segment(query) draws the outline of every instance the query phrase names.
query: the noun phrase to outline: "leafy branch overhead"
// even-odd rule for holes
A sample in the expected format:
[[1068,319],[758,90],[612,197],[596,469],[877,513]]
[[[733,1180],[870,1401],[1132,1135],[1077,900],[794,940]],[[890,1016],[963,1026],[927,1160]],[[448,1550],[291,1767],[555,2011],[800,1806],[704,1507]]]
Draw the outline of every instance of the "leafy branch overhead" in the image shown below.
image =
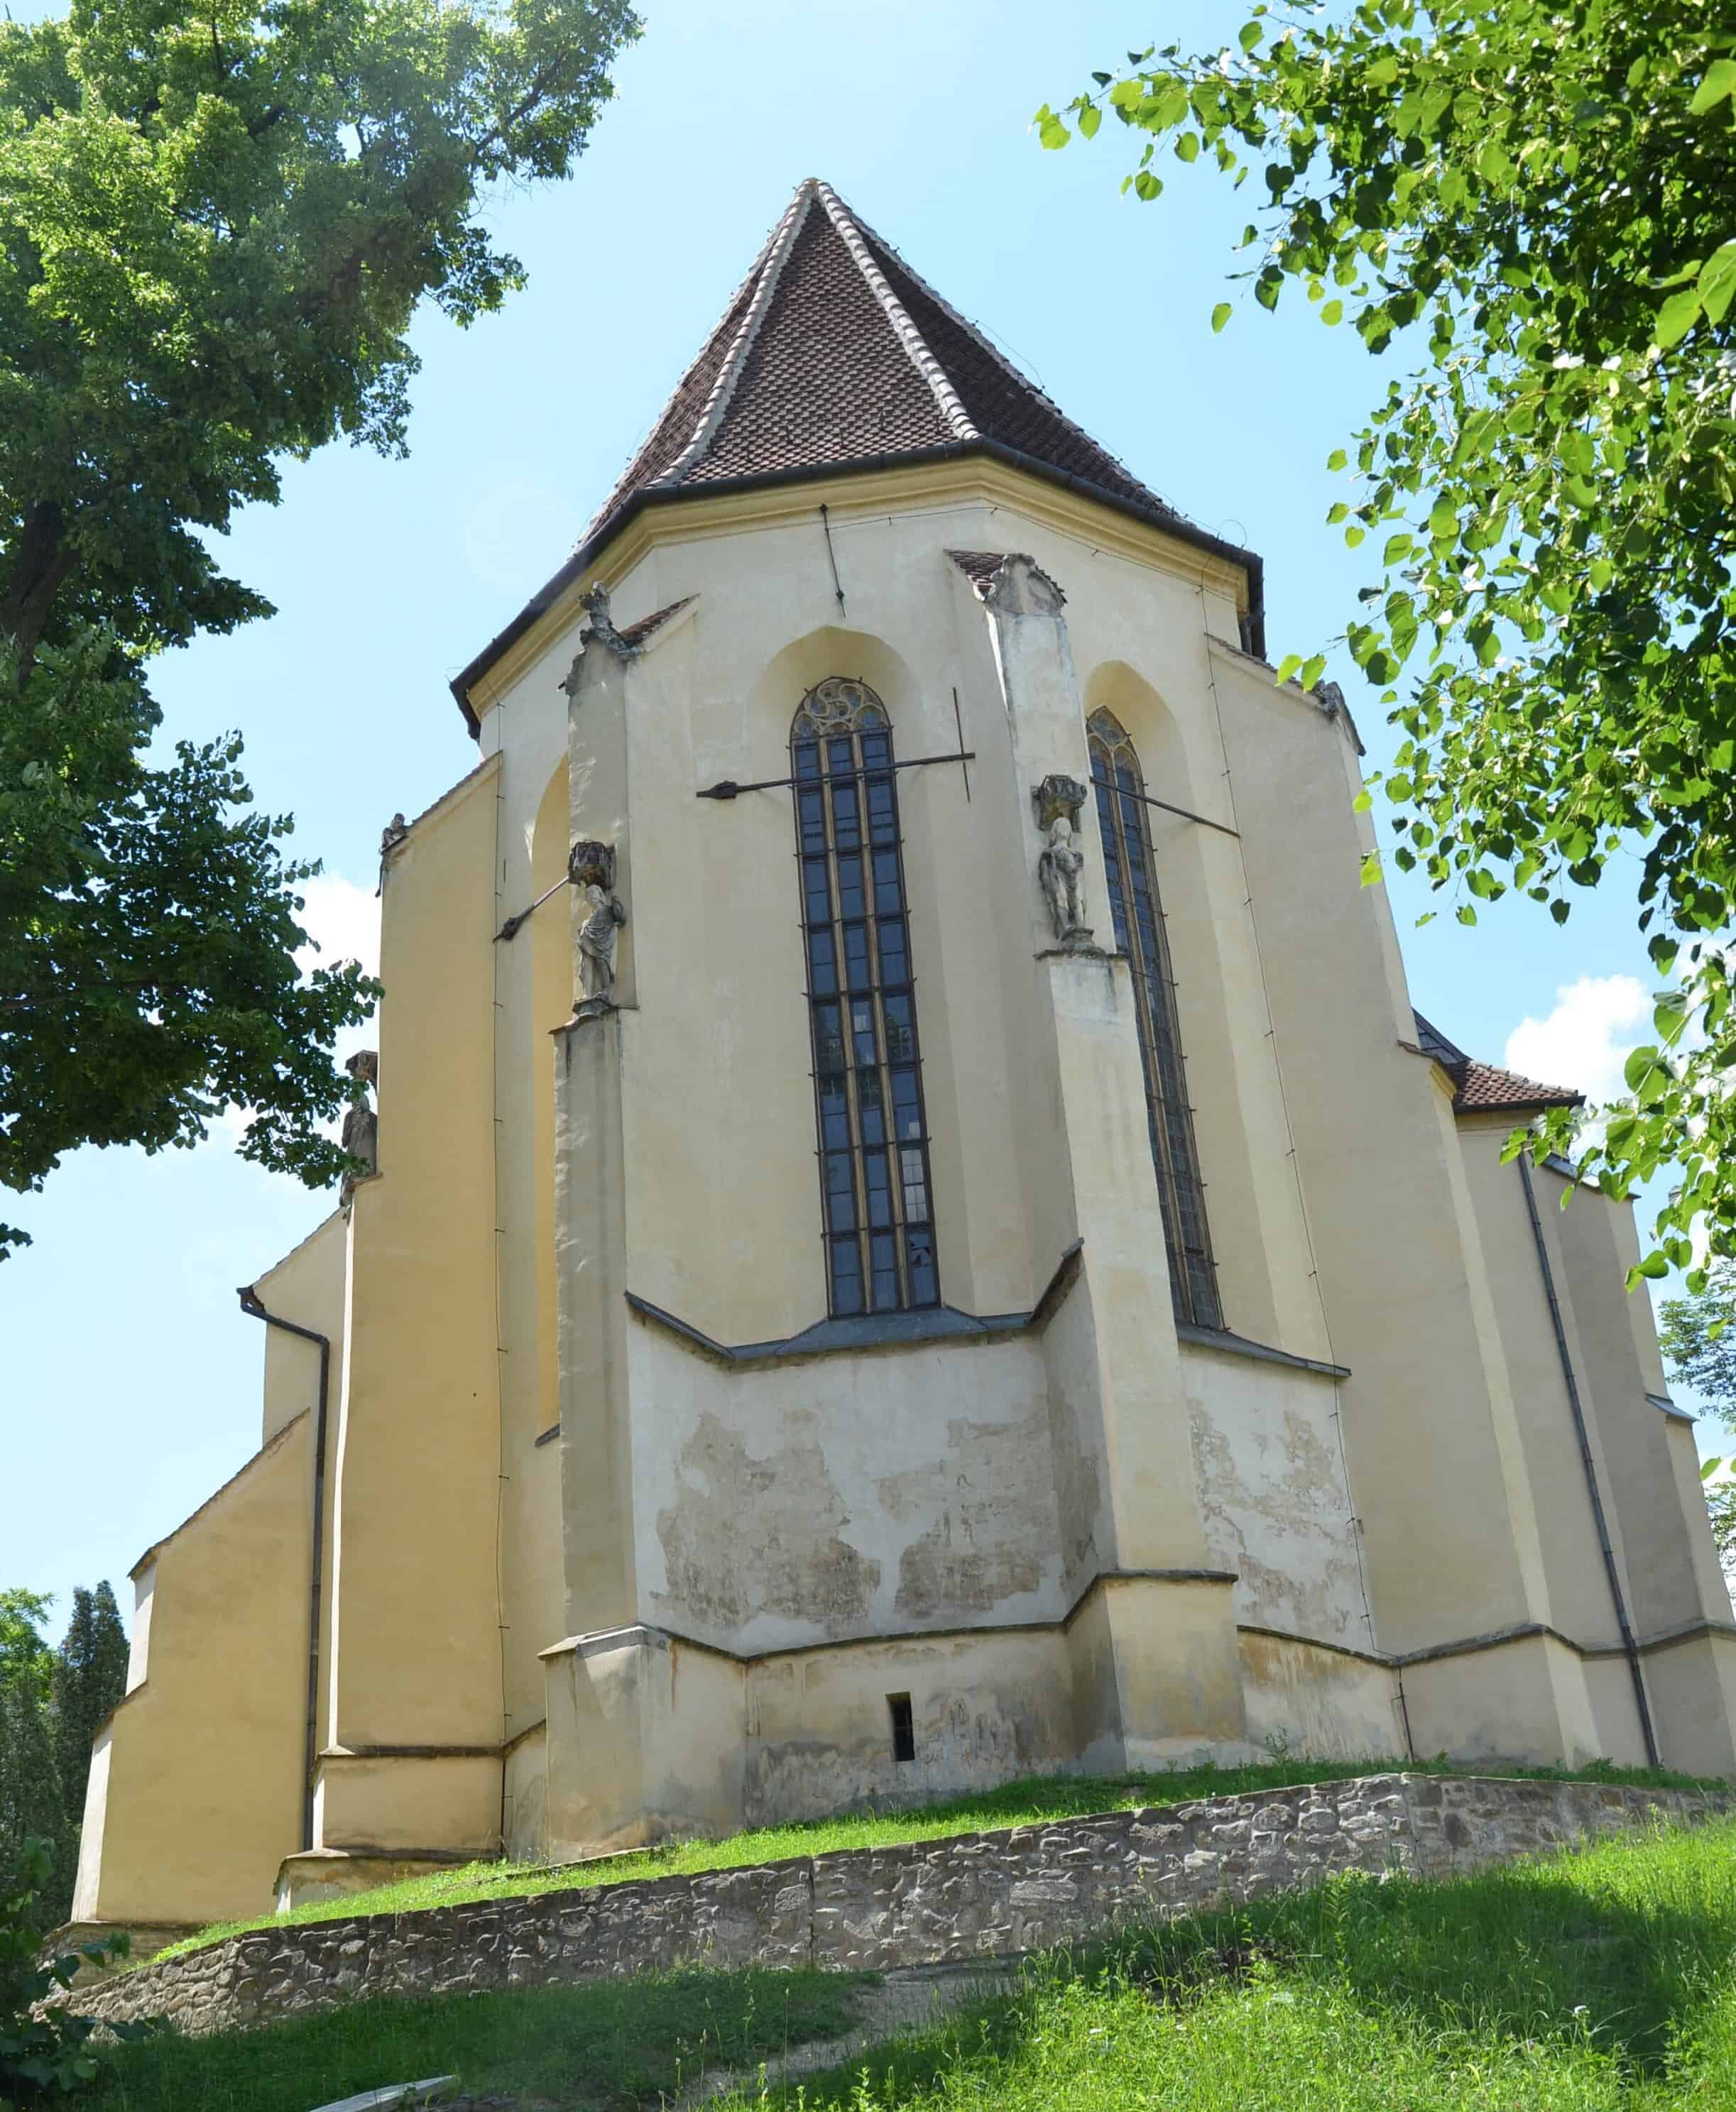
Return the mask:
[[367,1010],[372,990],[351,966],[299,977],[297,884],[317,867],[285,863],[277,847],[289,825],[249,815],[234,739],[182,748],[166,768],[144,758],[157,718],[144,681],[153,653],[271,612],[261,596],[220,570],[214,543],[240,504],[279,498],[280,468],[339,435],[401,453],[416,362],[406,332],[424,298],[463,325],[497,307],[523,273],[483,223],[491,185],[567,174],[610,90],[607,68],[639,28],[627,0],[277,1],[78,2],[63,20],[0,26],[0,1184],[37,1188],[63,1152],[83,1142],[192,1143],[226,1098],[258,1108],[247,1154],[322,1183],[344,1163],[320,1128],[347,1097],[330,1040]]
[[[1672,1163],[1683,1173],[1647,1269],[1690,1264],[1693,1222],[1706,1219],[1713,1253],[1736,1254],[1736,1008],[1723,942],[1736,894],[1736,29],[1697,0],[1545,6],[1541,0],[1367,0],[1348,15],[1255,7],[1231,51],[1150,50],[1037,123],[1045,146],[1096,134],[1107,112],[1140,143],[1125,188],[1155,200],[1172,162],[1204,162],[1259,198],[1242,241],[1255,303],[1271,310],[1287,289],[1404,367],[1333,468],[1354,473],[1354,490],[1330,511],[1351,547],[1377,537],[1383,584],[1366,589],[1345,642],[1405,735],[1384,788],[1397,806],[1395,862],[1454,894],[1461,922],[1511,889],[1547,905],[1558,922],[1620,855],[1661,976],[1654,1045],[1634,1053],[1626,1099],[1581,1163],[1615,1193]],[[1294,657],[1279,671],[1314,680],[1324,662]],[[1545,1141],[1569,1141],[1565,1113]]]

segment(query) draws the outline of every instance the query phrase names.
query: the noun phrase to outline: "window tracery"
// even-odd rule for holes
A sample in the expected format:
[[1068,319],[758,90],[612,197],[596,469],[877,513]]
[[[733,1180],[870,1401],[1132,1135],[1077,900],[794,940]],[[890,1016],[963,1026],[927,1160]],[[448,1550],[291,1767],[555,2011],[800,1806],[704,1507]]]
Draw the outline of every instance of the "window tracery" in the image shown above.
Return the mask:
[[934,1305],[939,1302],[930,1175],[891,728],[885,706],[865,682],[833,676],[804,696],[791,731],[830,1313],[837,1317]]
[[1178,1320],[1202,1327],[1223,1327],[1185,1070],[1173,981],[1145,799],[1143,774],[1132,741],[1111,712],[1100,708],[1087,721],[1089,746],[1115,942],[1130,962],[1146,1097],[1149,1131],[1165,1236],[1172,1290]]

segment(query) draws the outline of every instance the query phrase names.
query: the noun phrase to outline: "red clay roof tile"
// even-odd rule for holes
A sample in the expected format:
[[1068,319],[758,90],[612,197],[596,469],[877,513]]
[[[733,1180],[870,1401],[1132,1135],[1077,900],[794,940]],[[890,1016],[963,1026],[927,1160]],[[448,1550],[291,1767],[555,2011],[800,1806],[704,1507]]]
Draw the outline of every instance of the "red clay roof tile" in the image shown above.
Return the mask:
[[689,491],[872,467],[955,450],[997,454],[1041,476],[1068,483],[1242,565],[1248,573],[1251,625],[1260,651],[1260,562],[1252,553],[1223,544],[1185,519],[1072,421],[971,323],[951,307],[824,184],[813,178],[802,184],[704,347],[584,535],[574,556],[451,685],[474,731],[469,688],[641,503]]

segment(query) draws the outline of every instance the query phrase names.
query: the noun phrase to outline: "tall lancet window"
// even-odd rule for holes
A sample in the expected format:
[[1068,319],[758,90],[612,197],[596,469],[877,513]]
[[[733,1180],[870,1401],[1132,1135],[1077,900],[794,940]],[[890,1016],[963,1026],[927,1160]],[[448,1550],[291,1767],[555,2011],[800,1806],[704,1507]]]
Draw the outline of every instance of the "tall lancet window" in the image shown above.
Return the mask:
[[1191,1108],[1187,1098],[1174,987],[1152,849],[1141,766],[1132,740],[1111,712],[1099,709],[1088,721],[1089,744],[1115,941],[1130,960],[1150,1130],[1177,1319],[1206,1328],[1223,1327]]
[[863,681],[830,676],[806,694],[792,724],[791,736],[830,1310],[836,1317],[933,1305],[939,1301],[929,1165],[891,731],[885,706]]

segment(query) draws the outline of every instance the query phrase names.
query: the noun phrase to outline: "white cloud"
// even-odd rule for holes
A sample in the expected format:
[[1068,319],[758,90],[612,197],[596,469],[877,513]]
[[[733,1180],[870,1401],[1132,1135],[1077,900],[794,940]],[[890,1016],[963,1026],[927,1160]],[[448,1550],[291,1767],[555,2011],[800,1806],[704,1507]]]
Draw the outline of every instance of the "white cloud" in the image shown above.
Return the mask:
[[[298,917],[310,942],[297,951],[296,962],[304,974],[317,967],[332,967],[347,960],[356,960],[368,975],[378,974],[380,904],[371,889],[362,887],[337,874],[321,874],[300,884],[303,907]],[[252,1109],[231,1104],[211,1120],[208,1141],[226,1149],[234,1149],[242,1140],[252,1118]],[[339,1034],[335,1045],[339,1063],[358,1049],[377,1045],[377,1015]],[[326,1127],[335,1137],[341,1125],[341,1117]]]
[[1507,1067],[1542,1082],[1576,1088],[1594,1105],[1611,1101],[1624,1091],[1623,1066],[1629,1049],[1649,1036],[1652,1005],[1647,989],[1633,976],[1619,974],[1600,977],[1587,976],[1557,988],[1556,1007],[1542,1020],[1526,1017],[1508,1037],[1503,1058]]
[[380,904],[371,889],[363,888],[337,874],[322,874],[301,884],[304,907],[298,919],[312,944],[298,951],[297,960],[304,972],[316,965],[330,967],[345,960],[358,960],[367,974],[378,973]]

